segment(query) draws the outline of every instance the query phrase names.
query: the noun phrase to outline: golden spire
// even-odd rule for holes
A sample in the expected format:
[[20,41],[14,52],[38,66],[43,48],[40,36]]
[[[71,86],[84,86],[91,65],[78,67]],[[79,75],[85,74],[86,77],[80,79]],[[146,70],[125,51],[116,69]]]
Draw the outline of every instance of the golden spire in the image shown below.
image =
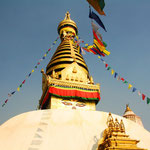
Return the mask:
[[59,24],[58,28],[58,32],[60,36],[61,40],[61,44],[58,47],[51,60],[47,66],[46,73],[47,74],[51,76],[54,69],[57,74],[58,72],[58,76],[61,77],[61,71],[69,65],[75,62],[83,69],[81,70],[87,74],[87,77],[89,77],[89,74],[87,66],[83,58],[83,57],[79,51],[79,49],[74,41],[74,39],[77,34],[77,26],[75,22],[70,18],[70,14],[68,11],[65,16],[64,20],[62,20]]
[[129,108],[129,104],[126,104],[126,108],[125,112],[132,111],[130,107]]
[[[42,85],[43,89],[43,93],[39,104],[41,109],[46,109],[50,108],[52,109],[61,108],[65,108],[69,109],[67,105],[63,103],[64,99],[68,101],[73,101],[73,104],[72,102],[70,103],[75,105],[77,109],[91,110],[95,110],[99,99],[100,99],[100,86],[99,84],[95,85],[94,84],[93,77],[89,78],[89,75],[88,68],[80,52],[80,48],[77,43],[74,39],[77,34],[77,28],[76,23],[72,20],[71,20],[69,12],[67,12],[65,17],[63,21],[60,22],[58,28],[58,32],[60,36],[61,42],[57,49],[53,55],[46,69],[46,73],[43,73],[43,81]],[[88,107],[78,106],[78,103],[87,103],[85,104],[81,104]],[[82,94],[82,90],[80,89],[82,89],[88,94]],[[57,92],[63,90],[68,92]],[[75,107],[70,107],[71,110]],[[96,93],[92,95],[91,94],[91,93]]]
[[78,31],[76,23],[72,20],[71,21],[70,14],[71,13],[67,12],[63,21],[60,22],[58,28],[58,33],[62,39],[62,36],[67,34],[67,32],[72,32],[74,35],[75,37],[77,35]]

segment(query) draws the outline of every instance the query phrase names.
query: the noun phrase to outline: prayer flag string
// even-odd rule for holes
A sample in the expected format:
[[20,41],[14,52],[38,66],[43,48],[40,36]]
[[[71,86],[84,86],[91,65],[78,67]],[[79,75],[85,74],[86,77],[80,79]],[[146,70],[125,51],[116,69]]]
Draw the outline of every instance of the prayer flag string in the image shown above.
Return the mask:
[[32,70],[21,83],[17,88],[17,89],[10,93],[8,93],[8,95],[7,99],[3,102],[2,107],[4,107],[12,96],[17,92],[19,92],[22,87],[25,83],[26,81],[38,67],[45,58],[49,52],[50,52],[52,48],[56,43],[58,41],[59,37],[57,37],[57,38],[52,44],[50,47],[43,56],[37,63],[33,69]]
[[[95,55],[98,55],[98,57],[103,63],[106,69],[106,70],[111,72],[111,75],[113,75],[115,80],[116,78],[118,81],[122,81],[122,83],[128,85],[128,89],[132,91],[132,93],[138,92],[137,93],[142,99],[144,102],[146,99],[146,103],[149,104],[150,102],[150,98],[148,97],[134,86],[128,82],[125,78],[121,77],[109,64],[108,66],[108,62],[107,64],[102,57],[97,54]],[[84,45],[84,47],[81,47],[81,53],[83,54],[85,54],[85,50],[87,52],[93,53],[91,54],[95,54],[93,52],[87,50],[85,47],[87,47],[88,44],[86,43],[78,37],[78,39],[81,41],[78,43],[83,43]],[[83,52],[84,50],[84,53]]]

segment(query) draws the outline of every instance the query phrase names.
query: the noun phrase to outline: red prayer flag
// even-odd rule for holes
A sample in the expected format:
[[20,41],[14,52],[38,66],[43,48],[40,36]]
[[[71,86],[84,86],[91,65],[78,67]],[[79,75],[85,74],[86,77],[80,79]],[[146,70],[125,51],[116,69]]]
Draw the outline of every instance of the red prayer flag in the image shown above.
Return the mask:
[[108,64],[105,64],[106,69],[108,66]]
[[5,102],[6,104],[8,101],[8,99],[6,99]]
[[145,100],[145,96],[146,97],[143,93],[142,95],[142,100]]
[[25,83],[25,79],[22,83],[23,85]]
[[124,83],[125,79],[123,78],[119,79],[122,80]]

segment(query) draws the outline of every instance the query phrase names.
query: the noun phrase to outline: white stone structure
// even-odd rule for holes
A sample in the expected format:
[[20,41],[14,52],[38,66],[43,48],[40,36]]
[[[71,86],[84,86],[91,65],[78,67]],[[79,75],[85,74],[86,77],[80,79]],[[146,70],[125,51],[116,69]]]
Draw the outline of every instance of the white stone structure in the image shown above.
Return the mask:
[[[74,110],[52,109],[45,110],[41,110],[29,112],[19,115],[9,120],[0,126],[0,150],[96,150],[98,145],[98,141],[102,136],[103,131],[107,128],[106,122],[107,122],[108,113],[99,111],[84,111]],[[149,132],[139,125],[130,120],[124,118],[116,115],[112,114],[112,116],[120,121],[122,118],[124,123],[126,132],[132,139],[140,140],[137,146],[143,148],[150,150],[150,132]]]

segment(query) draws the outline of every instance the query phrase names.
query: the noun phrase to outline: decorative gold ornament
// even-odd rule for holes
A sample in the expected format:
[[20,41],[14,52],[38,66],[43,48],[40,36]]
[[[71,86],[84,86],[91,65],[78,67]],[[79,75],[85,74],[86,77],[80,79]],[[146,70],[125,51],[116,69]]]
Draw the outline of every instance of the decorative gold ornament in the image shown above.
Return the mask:
[[105,129],[103,133],[103,137],[99,140],[98,145],[98,149],[96,150],[144,150],[146,149],[139,148],[137,147],[137,143],[139,142],[138,140],[134,140],[129,138],[129,135],[126,135],[125,132],[125,127],[122,119],[120,122],[120,124],[117,118],[116,118],[114,123],[113,118],[111,114],[112,113],[109,113],[106,124],[107,124],[108,128]]

